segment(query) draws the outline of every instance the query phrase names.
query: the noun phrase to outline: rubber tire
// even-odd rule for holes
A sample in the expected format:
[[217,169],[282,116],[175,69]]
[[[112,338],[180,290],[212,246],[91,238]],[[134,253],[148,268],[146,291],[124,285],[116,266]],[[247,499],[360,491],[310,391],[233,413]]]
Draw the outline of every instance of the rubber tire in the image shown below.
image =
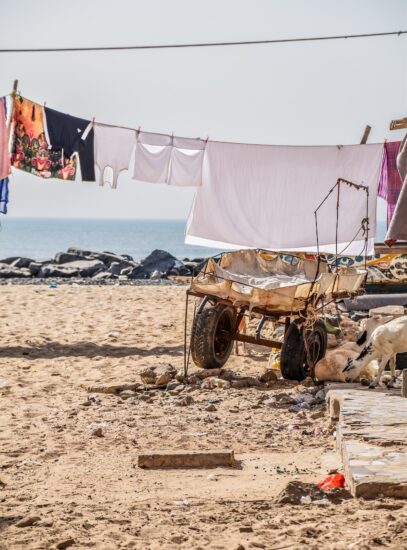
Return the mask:
[[[299,328],[295,322],[292,322],[287,329],[281,351],[280,360],[280,368],[282,376],[286,379],[301,381],[305,379],[309,374],[309,368],[307,362],[303,330]],[[314,365],[325,356],[327,345],[327,334],[326,329],[322,321],[318,320],[315,324],[312,330],[307,331],[307,340],[311,347],[314,342],[318,345],[316,357],[313,358]]]
[[192,358],[196,366],[200,368],[207,369],[221,368],[227,361],[231,353],[233,346],[233,339],[231,338],[229,344],[219,353],[215,353],[215,337],[218,326],[221,319],[230,324],[231,330],[234,333],[236,322],[236,316],[235,311],[232,307],[221,304],[217,304],[204,308],[201,312],[196,314],[193,324],[191,334],[191,352]]

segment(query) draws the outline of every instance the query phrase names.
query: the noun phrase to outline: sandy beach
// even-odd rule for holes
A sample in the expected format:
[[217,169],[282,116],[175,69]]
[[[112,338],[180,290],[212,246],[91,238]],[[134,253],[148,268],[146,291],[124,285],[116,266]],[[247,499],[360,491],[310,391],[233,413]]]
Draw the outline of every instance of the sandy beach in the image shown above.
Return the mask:
[[[296,412],[263,404],[272,395],[296,391],[296,384],[279,381],[270,389],[184,389],[193,401],[187,406],[180,406],[180,396],[157,390],[126,399],[121,396],[86,392],[89,385],[140,382],[139,373],[145,366],[169,363],[180,370],[183,365],[183,330],[185,287],[75,286],[3,286],[0,299],[2,313],[0,403],[1,496],[0,549],[25,549],[78,548],[113,549],[204,548],[241,550],[250,548],[283,549],[338,549],[407,548],[407,505],[402,501],[378,498],[374,501],[345,500],[339,504],[279,504],[274,500],[290,480],[318,483],[329,473],[321,457],[334,451],[334,434],[322,407]],[[143,470],[137,467],[137,457],[142,451],[212,449],[233,448],[239,467],[189,470]],[[226,366],[240,374],[261,374],[267,363],[266,354],[233,355]],[[207,411],[209,400],[216,401],[213,410]],[[102,438],[95,435],[99,427]]]

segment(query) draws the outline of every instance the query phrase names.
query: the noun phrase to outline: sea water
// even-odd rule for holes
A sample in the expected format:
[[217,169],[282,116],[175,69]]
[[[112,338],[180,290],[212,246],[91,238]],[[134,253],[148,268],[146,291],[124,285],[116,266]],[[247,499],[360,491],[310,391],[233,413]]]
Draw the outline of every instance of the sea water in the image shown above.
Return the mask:
[[[38,259],[52,258],[58,251],[65,251],[72,246],[97,251],[108,251],[129,254],[137,260],[142,259],[155,249],[164,249],[179,258],[192,258],[207,257],[218,253],[221,249],[193,246],[184,244],[185,220],[156,220],[70,219],[35,218],[14,218],[3,215],[0,219],[0,259],[12,256],[22,256]],[[376,242],[383,241],[386,230],[386,223],[379,221]]]
[[221,251],[217,249],[188,245],[184,245],[184,235],[186,222],[182,220],[150,220],[74,219],[30,218],[14,218],[3,215],[0,219],[0,259],[12,256],[22,256],[37,259],[52,258],[58,251],[64,251],[73,246],[94,251],[106,251],[129,254],[137,260],[143,259],[155,249],[165,250],[179,258],[192,258],[206,257],[216,254]]

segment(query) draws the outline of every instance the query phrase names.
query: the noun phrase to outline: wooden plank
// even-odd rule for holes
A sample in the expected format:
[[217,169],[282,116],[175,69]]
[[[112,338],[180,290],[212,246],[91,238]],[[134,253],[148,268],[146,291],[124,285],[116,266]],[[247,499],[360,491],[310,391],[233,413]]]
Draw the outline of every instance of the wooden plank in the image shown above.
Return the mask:
[[379,254],[403,254],[407,253],[407,243],[403,244],[404,243],[398,243],[394,246],[390,247],[388,246],[384,243],[375,243],[374,248],[375,248],[375,252]]
[[154,451],[147,453],[138,455],[138,466],[145,469],[152,468],[160,469],[163,468],[174,469],[216,467],[235,467],[234,450],[212,450],[210,451]]

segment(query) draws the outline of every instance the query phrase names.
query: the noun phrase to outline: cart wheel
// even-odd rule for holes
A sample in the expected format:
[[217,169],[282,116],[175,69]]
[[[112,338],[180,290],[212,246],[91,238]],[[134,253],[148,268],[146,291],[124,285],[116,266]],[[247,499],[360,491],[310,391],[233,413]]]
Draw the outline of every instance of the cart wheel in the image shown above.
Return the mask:
[[[309,369],[304,341],[304,331],[298,327],[296,323],[291,323],[286,332],[280,356],[280,367],[282,375],[285,379],[302,381],[309,375]],[[324,324],[319,319],[311,330],[307,330],[306,335],[310,357],[313,365],[325,356],[327,345],[327,333]]]
[[191,335],[191,352],[194,363],[200,368],[209,369],[222,367],[226,362],[230,355],[233,345],[233,336],[235,331],[236,319],[235,311],[232,307],[221,304],[216,305],[204,308],[201,312],[196,315],[193,323]]

